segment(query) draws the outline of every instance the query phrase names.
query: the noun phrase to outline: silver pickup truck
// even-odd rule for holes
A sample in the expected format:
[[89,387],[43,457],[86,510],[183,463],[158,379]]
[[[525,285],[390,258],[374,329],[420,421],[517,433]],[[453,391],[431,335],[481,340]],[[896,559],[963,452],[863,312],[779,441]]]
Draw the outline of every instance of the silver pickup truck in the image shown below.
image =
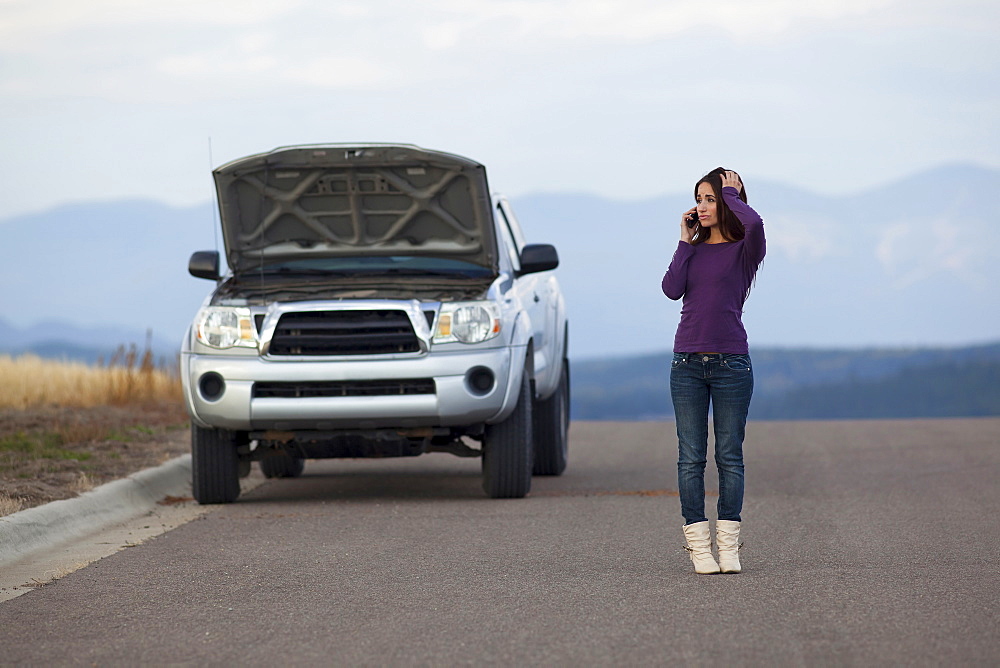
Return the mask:
[[256,460],[267,477],[300,476],[306,459],[412,456],[435,451],[482,458],[483,490],[493,498],[517,498],[529,493],[532,475],[560,475],[566,467],[569,414],[568,327],[564,300],[553,271],[560,261],[552,245],[527,243],[507,200],[490,192],[484,166],[464,157],[407,145],[328,145],[291,146],[229,162],[214,171],[228,271],[222,274],[218,251],[196,251],[189,261],[190,274],[217,282],[190,327],[181,347],[181,377],[192,422],[193,494],[200,504],[233,502],[240,493],[239,480]]

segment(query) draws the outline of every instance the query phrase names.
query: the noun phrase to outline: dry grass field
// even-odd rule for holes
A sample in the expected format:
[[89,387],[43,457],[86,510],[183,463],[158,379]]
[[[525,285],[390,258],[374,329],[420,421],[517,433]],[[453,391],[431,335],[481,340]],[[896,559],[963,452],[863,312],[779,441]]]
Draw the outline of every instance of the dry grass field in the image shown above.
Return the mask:
[[164,365],[155,365],[150,351],[140,354],[135,347],[121,349],[105,364],[91,366],[77,362],[48,360],[29,355],[15,357],[0,356],[0,423],[0,516],[54,500],[74,496],[92,487],[163,462],[188,451],[187,417],[176,371]]
[[44,359],[31,355],[12,357],[0,354],[0,385],[6,390],[0,396],[0,409],[28,409],[49,405],[78,408],[89,408],[97,406],[119,406],[137,403],[161,401],[182,401],[179,378],[171,370],[155,365],[150,350],[140,355],[134,346],[130,348],[120,348],[107,364],[92,366],[79,362]]

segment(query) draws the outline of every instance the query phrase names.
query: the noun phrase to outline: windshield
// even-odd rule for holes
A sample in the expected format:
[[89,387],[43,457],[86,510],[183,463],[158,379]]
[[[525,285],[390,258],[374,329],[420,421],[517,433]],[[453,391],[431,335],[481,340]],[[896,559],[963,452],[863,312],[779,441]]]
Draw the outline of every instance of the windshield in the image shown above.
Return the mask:
[[454,259],[423,256],[337,256],[288,259],[278,262],[266,262],[257,270],[248,273],[278,274],[283,275],[308,274],[385,275],[427,275],[452,276],[466,278],[488,277],[492,275],[490,270],[472,263]]

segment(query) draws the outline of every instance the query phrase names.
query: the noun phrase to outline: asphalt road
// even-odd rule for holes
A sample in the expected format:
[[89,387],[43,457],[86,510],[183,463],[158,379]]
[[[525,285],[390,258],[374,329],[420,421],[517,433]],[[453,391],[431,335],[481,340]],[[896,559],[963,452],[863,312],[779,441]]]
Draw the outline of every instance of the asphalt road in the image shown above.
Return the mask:
[[232,504],[0,605],[0,664],[5,665],[608,665],[718,665],[931,665],[1000,663],[998,604],[1000,600],[1000,419],[753,424],[748,431],[743,574],[696,576],[683,550],[675,482],[672,423],[573,423],[570,468],[561,478],[536,478],[529,499],[490,501],[480,493],[479,462],[438,454],[407,460],[309,462],[302,479],[267,482]]

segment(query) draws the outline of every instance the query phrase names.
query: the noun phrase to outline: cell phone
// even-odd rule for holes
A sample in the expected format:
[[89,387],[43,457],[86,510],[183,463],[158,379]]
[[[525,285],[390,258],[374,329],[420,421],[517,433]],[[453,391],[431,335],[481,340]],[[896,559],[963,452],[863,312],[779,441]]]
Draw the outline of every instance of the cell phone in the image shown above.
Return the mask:
[[698,222],[698,217],[697,213],[693,213],[686,217],[686,223],[689,228],[693,228]]

